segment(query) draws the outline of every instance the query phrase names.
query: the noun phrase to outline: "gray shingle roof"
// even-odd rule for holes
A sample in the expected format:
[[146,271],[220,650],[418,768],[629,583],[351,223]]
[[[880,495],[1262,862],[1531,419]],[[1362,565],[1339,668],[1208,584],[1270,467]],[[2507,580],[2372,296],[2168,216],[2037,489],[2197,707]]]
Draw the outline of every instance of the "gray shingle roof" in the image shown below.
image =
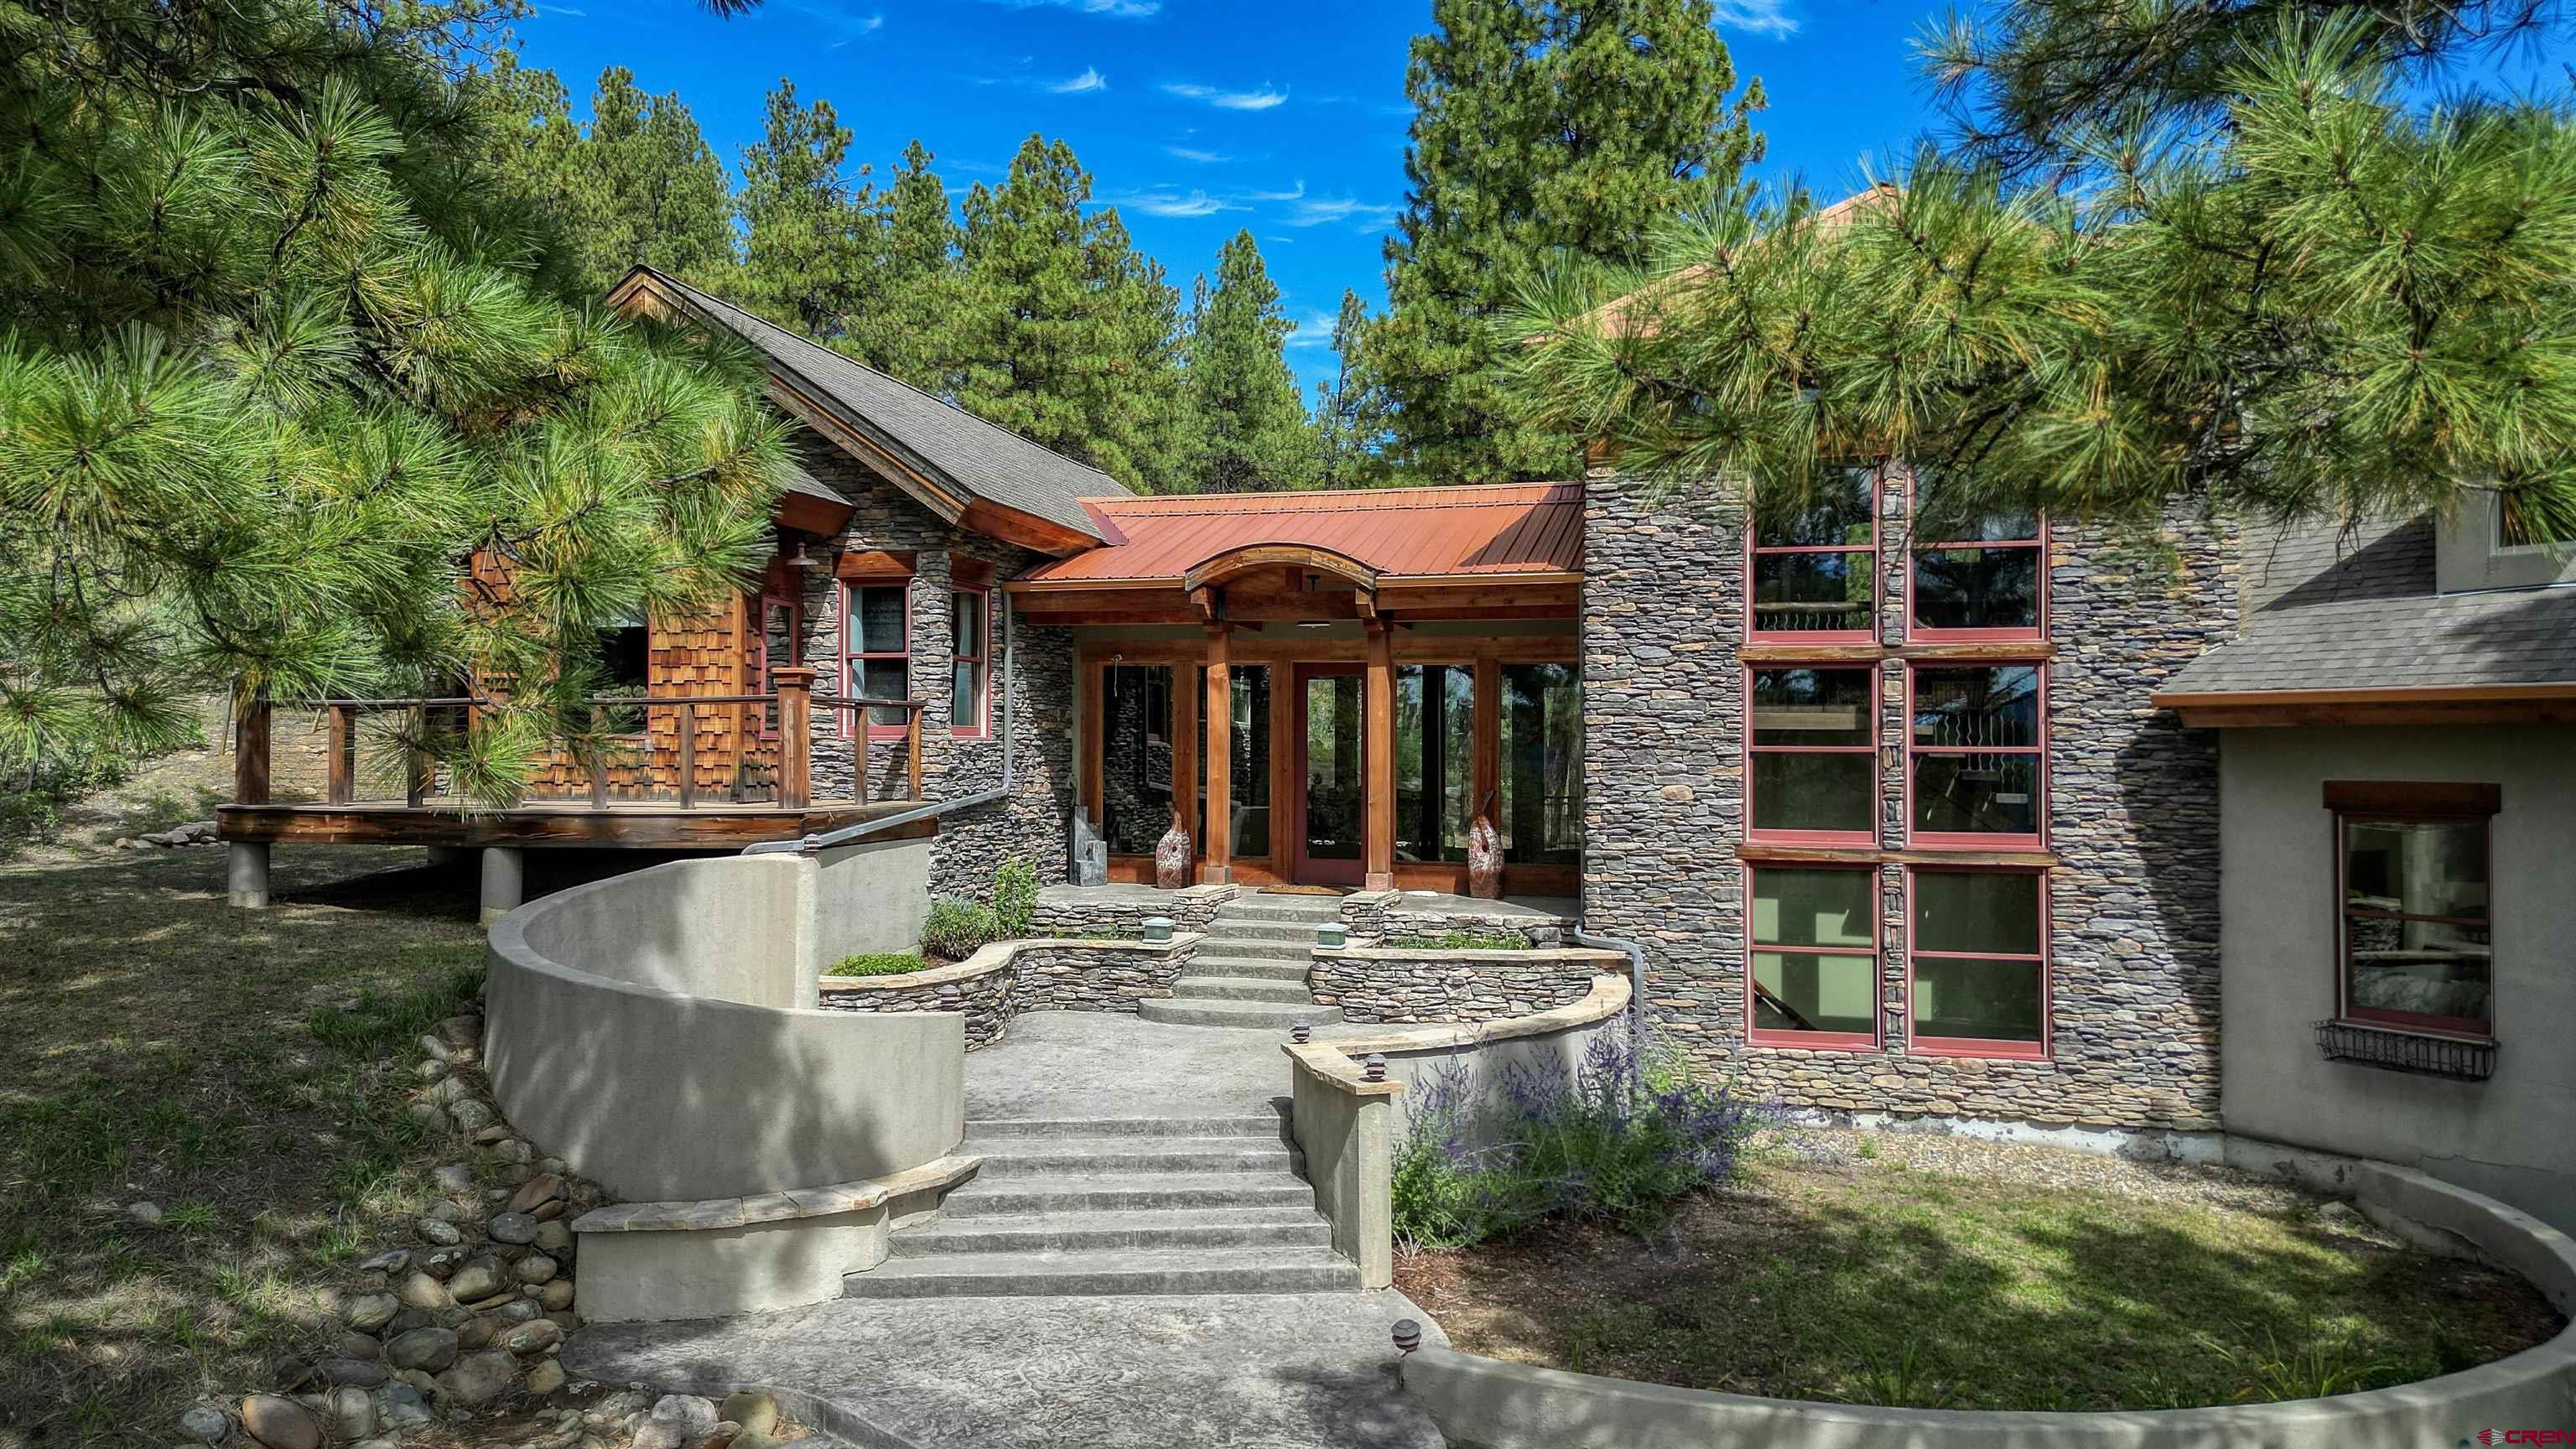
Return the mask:
[[2435,592],[2434,524],[2429,515],[2352,530],[2309,524],[2277,530],[2249,530],[2245,545],[2245,612],[2240,637],[2205,654],[2170,680],[2160,693],[2205,694],[2276,690],[2480,686],[2576,682],[2576,587],[2442,594]]
[[853,501],[838,489],[818,479],[801,467],[791,462],[787,466],[783,486],[785,491],[805,495],[845,507],[851,506]]
[[1130,490],[1103,472],[1062,455],[657,271],[653,276],[706,315],[754,345],[962,491],[1097,539],[1099,530],[1079,502],[1086,497],[1126,496]]

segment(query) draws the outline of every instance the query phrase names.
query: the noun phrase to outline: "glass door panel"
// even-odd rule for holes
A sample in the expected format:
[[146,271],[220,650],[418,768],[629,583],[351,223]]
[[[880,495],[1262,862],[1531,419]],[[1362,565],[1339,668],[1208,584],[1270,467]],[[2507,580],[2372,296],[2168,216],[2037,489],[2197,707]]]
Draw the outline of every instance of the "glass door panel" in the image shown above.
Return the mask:
[[[1231,718],[1230,733],[1231,855],[1236,858],[1267,859],[1272,853],[1271,750],[1271,670],[1268,666],[1236,664],[1230,668]],[[1206,828],[1207,777],[1206,720],[1202,712],[1200,734],[1198,849],[1204,856],[1208,834]],[[1198,669],[1200,697],[1204,699],[1207,669]]]
[[1361,735],[1363,680],[1357,669],[1304,666],[1298,670],[1300,742],[1298,780],[1300,799],[1296,878],[1303,882],[1355,884],[1361,879],[1364,781]]

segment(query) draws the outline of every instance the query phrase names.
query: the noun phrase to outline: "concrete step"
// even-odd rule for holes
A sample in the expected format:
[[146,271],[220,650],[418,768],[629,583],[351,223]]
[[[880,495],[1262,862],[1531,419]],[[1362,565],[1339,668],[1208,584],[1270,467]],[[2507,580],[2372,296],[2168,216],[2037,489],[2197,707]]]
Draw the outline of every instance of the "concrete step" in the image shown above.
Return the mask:
[[1313,1005],[1313,998],[1302,981],[1234,977],[1190,972],[1179,977],[1174,984],[1171,999],[1180,1001],[1203,1000],[1231,1000]]
[[1310,930],[1314,924],[1338,918],[1341,914],[1339,897],[1269,897],[1255,896],[1235,899],[1220,906],[1214,919],[1220,923],[1251,922],[1303,924]]
[[1312,1207],[1231,1207],[987,1216],[943,1221],[892,1235],[890,1253],[896,1259],[988,1253],[1079,1252],[1140,1249],[1329,1247],[1331,1227]]
[[1211,940],[1253,942],[1310,950],[1316,943],[1314,926],[1335,918],[1323,917],[1309,922],[1220,917],[1209,925]]
[[1287,1173],[1272,1174],[1123,1172],[1107,1174],[1073,1173],[1012,1177],[997,1181],[975,1180],[948,1194],[941,1205],[940,1223],[1001,1216],[1022,1217],[1036,1214],[1186,1210],[1221,1208],[1275,1210],[1313,1207],[1313,1188]]
[[1102,1138],[1005,1138],[986,1143],[971,1136],[955,1150],[961,1155],[981,1156],[980,1180],[1060,1174],[1163,1173],[1292,1173],[1297,1169],[1294,1148],[1274,1137],[1157,1137],[1133,1134]]
[[845,1297],[866,1298],[1323,1292],[1359,1288],[1358,1266],[1325,1247],[1178,1250],[966,1254],[889,1260],[872,1270],[845,1276]]
[[1255,1115],[1190,1117],[1054,1119],[977,1119],[967,1123],[968,1134],[977,1141],[994,1142],[1004,1139],[1093,1139],[1123,1137],[1166,1138],[1170,1137],[1247,1138],[1283,1141],[1287,1125],[1281,1113]]
[[1187,1001],[1172,999],[1147,999],[1139,1002],[1139,1014],[1144,1020],[1162,1023],[1284,1031],[1300,1020],[1319,1026],[1342,1020],[1339,1007],[1232,1001]]
[[1284,959],[1241,955],[1230,947],[1220,951],[1203,951],[1193,958],[1188,970],[1195,973],[1221,975],[1238,978],[1255,978],[1304,981],[1311,972],[1311,958]]

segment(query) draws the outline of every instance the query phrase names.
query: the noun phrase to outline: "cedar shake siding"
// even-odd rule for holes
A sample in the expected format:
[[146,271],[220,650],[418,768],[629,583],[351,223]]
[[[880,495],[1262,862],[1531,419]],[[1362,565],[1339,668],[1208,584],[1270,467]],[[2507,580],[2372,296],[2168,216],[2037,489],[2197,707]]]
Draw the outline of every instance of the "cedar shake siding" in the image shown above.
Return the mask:
[[[1706,490],[1649,502],[1633,480],[1595,474],[1587,490],[1583,619],[1586,855],[1582,896],[1589,929],[1638,941],[1648,952],[1652,1020],[1699,1066],[1798,1107],[2129,1128],[2214,1129],[2218,1123],[2218,842],[2216,744],[2149,703],[2153,690],[2232,629],[2237,584],[2226,531],[2177,514],[2160,560],[2116,555],[2101,530],[2056,522],[2047,556],[2045,667],[2045,845],[2058,862],[2045,870],[2046,1039],[2019,1052],[1938,1053],[1909,1038],[1908,875],[1942,853],[1907,840],[1908,658],[1870,656],[1908,642],[1906,491],[1890,486],[1877,495],[1878,641],[1817,646],[1810,659],[1871,669],[1877,690],[1877,845],[1834,846],[1832,859],[1871,874],[1877,919],[1877,1026],[1846,1050],[1747,1043],[1747,856],[1776,869],[1818,869],[1817,850],[1747,845],[1746,544],[1740,508]],[[2002,856],[2038,861],[2025,847],[1999,847]]]

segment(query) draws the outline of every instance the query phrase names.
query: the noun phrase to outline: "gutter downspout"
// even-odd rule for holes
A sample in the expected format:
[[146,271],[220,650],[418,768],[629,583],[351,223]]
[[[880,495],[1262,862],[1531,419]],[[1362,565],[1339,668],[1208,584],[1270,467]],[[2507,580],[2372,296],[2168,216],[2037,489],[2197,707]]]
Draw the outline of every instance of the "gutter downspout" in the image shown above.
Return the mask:
[[1647,1023],[1645,1007],[1646,975],[1646,960],[1642,945],[1627,939],[1596,934],[1578,925],[1572,933],[1576,943],[1586,948],[1619,950],[1627,956],[1630,964],[1631,996],[1629,1011],[1633,1032],[1639,1041],[1643,1041]]
[[[936,819],[958,811],[1004,801],[1011,795],[1014,778],[1014,713],[1010,704],[1015,661],[1014,606],[1007,592],[996,590],[1003,599],[1002,687],[999,692],[998,725],[1001,731],[1002,766],[1000,783],[994,788],[949,800],[940,801],[799,840],[758,842],[743,848],[742,855],[792,852],[810,856],[824,849],[846,844],[916,821]],[[862,779],[865,771],[865,740],[859,746],[859,767]]]

